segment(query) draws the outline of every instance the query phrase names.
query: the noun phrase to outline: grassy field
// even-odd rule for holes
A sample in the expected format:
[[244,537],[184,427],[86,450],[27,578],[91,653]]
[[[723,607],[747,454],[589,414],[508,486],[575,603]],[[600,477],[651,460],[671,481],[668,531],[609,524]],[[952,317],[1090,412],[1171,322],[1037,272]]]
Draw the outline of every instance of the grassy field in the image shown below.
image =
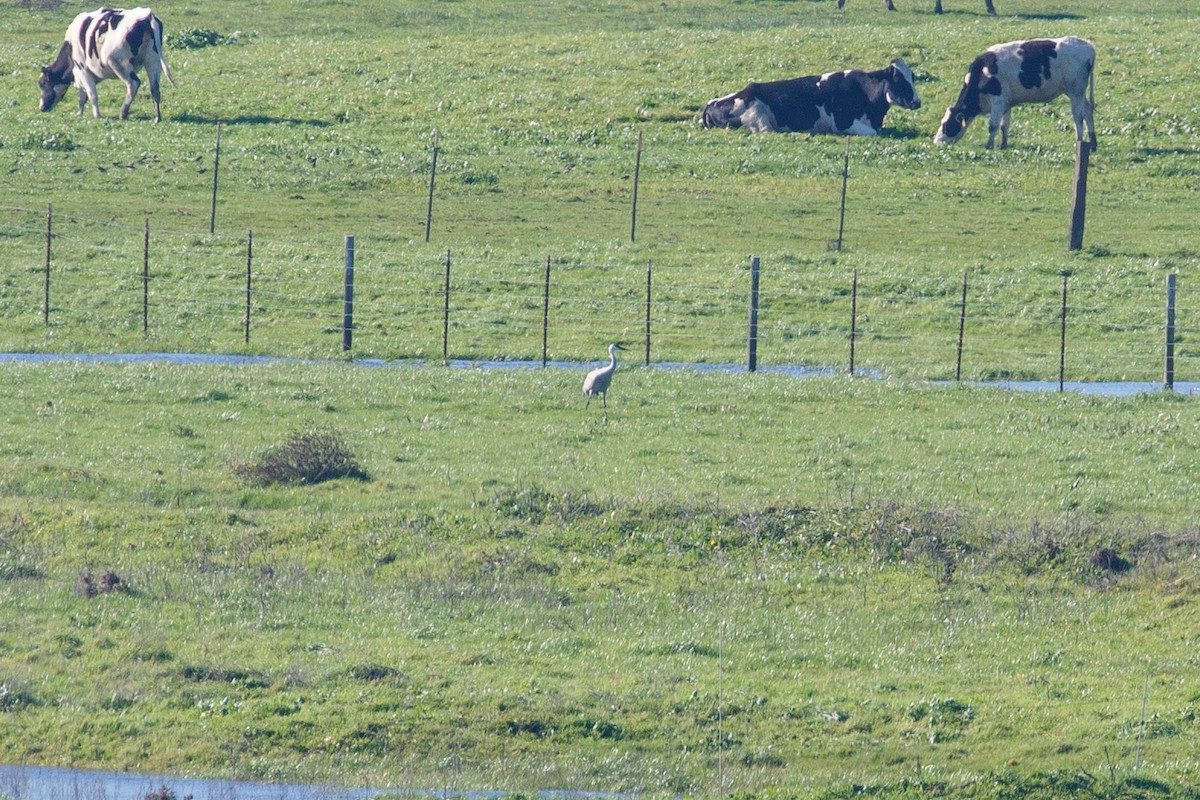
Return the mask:
[[[1031,797],[1077,783],[1112,798],[1179,792],[1196,781],[1196,527],[1194,509],[1198,406],[1171,395],[1115,400],[994,393],[872,381],[629,370],[619,377],[609,412],[579,410],[576,371],[488,371],[305,365],[237,368],[58,364],[6,366],[0,477],[0,638],[4,761],[436,788],[579,789],[708,795],[729,791],[839,797],[857,784],[895,797],[940,786],[989,797],[998,785]],[[369,477],[307,486],[255,486],[237,479],[235,468],[301,428],[339,428]]]
[[[1179,273],[1179,380],[1194,380],[1198,96],[1189,76],[1198,25],[1190,8],[1168,3],[998,1],[998,18],[963,0],[938,17],[920,0],[889,14],[874,0],[657,3],[268,2],[247,17],[244,3],[157,2],[178,87],[164,87],[164,123],[153,126],[147,97],[118,123],[116,85],[102,84],[105,119],[36,111],[36,78],[79,5],[0,5],[0,154],[7,171],[0,215],[0,351],[200,351],[316,357],[328,362],[241,366],[0,364],[0,762],[528,793],[547,788],[712,796],[1196,797],[1197,754],[1197,480],[1200,408],[1188,394],[1111,398],[1023,395],[928,383],[953,374],[962,275],[972,288],[963,377],[1056,378],[1063,273],[1071,277],[1068,379],[1160,379],[1164,276]],[[554,267],[550,358],[592,360],[617,338],[640,350],[647,262],[654,264],[655,361],[743,361],[750,255],[764,262],[760,364],[847,364],[851,275],[859,273],[858,364],[883,380],[621,368],[609,410],[581,410],[578,370],[492,371],[335,363],[339,357],[343,237],[357,237],[356,357],[439,360],[444,257],[454,259],[451,357],[538,358],[545,261]],[[1085,250],[1065,251],[1074,141],[1065,104],[1016,110],[1010,150],[987,152],[978,122],[955,148],[935,148],[930,137],[973,55],[993,42],[1070,32],[1096,42],[1099,149],[1092,162]],[[748,81],[883,64],[900,55],[916,70],[923,109],[891,112],[884,136],[853,142],[845,249],[835,253],[844,139],[702,130],[698,109]],[[364,475],[311,485],[253,485],[237,469],[303,429],[334,430],[356,454]],[[251,342],[243,341],[247,233],[252,230],[256,280]],[[42,321],[46,215],[54,207],[51,322]],[[153,270],[148,334],[142,333],[143,244],[148,220]],[[216,122],[223,131],[216,233],[209,233]],[[424,240],[434,130],[440,146],[434,224]],[[637,241],[629,241],[637,137],[643,138]]]
[[[153,127],[140,101],[127,125],[112,119],[120,87],[104,84],[106,121],[78,120],[69,108],[36,113],[35,68],[50,60],[75,7],[46,11],[0,8],[9,36],[0,48],[0,82],[10,110],[0,128],[7,169],[3,350],[156,349],[338,355],[344,239],[356,236],[358,261],[356,356],[427,359],[441,354],[443,260],[455,255],[451,355],[467,358],[538,358],[544,263],[554,261],[550,358],[591,359],[609,340],[643,335],[646,264],[655,264],[655,361],[742,361],[750,256],[763,260],[760,358],[769,363],[846,366],[852,273],[861,280],[858,363],[912,377],[952,377],[962,277],[971,283],[964,370],[969,377],[1054,378],[1058,367],[1061,273],[1071,273],[1070,370],[1079,379],[1156,379],[1160,374],[1165,275],[1180,273],[1180,368],[1194,362],[1195,304],[1187,279],[1195,271],[1196,101],[1186,85],[1195,20],[1175,3],[1012,3],[993,19],[968,6],[937,18],[921,7],[890,14],[871,1],[839,14],[830,1],[661,4],[342,3],[261,9],[248,21],[234,3],[160,5],[179,88],[165,87],[165,123]],[[1099,149],[1092,162],[1084,251],[1066,253],[1074,148],[1066,103],[1017,110],[1010,150],[987,152],[979,125],[955,148],[937,148],[930,139],[972,56],[993,41],[1070,32],[1096,40]],[[755,79],[819,72],[841,64],[877,68],[899,55],[913,65],[925,104],[918,112],[892,111],[884,136],[853,141],[844,250],[829,250],[837,236],[844,142],[840,137],[772,136],[701,129],[697,114],[706,101]],[[252,341],[244,343],[246,237],[253,230],[257,280]],[[56,211],[51,325],[42,321],[47,206]],[[152,227],[150,335],[143,336],[141,271],[146,220]],[[223,122],[216,235],[209,235],[216,122]],[[440,137],[434,221],[426,244],[425,229],[434,130]],[[629,241],[637,137],[643,138],[636,242]]]

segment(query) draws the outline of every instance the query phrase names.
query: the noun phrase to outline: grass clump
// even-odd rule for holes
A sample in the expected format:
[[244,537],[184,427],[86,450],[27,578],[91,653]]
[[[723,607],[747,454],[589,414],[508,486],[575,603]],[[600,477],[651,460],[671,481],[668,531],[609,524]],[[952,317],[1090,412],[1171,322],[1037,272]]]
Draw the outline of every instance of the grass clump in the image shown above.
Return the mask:
[[253,485],[264,486],[280,484],[285,485],[312,485],[340,478],[369,479],[369,475],[359,464],[342,436],[333,430],[310,429],[294,432],[285,442],[264,451],[255,459],[234,465],[234,472],[242,480]]

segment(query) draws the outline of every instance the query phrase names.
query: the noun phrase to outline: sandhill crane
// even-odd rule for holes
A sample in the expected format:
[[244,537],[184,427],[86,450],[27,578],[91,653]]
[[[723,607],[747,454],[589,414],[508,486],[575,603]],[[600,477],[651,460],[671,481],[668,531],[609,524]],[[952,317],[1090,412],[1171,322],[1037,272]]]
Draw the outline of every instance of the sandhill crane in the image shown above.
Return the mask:
[[617,365],[615,350],[628,350],[618,343],[613,343],[608,348],[610,363],[606,366],[591,371],[585,378],[582,389],[584,394],[587,398],[585,409],[589,404],[593,396],[597,394],[601,395],[603,407],[606,408],[606,395]]

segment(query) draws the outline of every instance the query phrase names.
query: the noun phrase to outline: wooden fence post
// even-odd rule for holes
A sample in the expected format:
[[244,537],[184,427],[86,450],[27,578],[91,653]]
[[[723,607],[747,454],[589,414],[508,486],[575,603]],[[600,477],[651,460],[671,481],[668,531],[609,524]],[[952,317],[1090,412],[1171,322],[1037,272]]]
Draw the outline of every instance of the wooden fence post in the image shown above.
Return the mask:
[[1062,276],[1061,326],[1060,345],[1060,356],[1058,390],[1064,392],[1065,365],[1066,332],[1067,324],[1067,285],[1070,272],[1063,271]]
[[844,225],[849,169],[850,147],[850,138],[847,137],[845,143],[844,166],[842,175],[843,179],[841,195],[840,212],[838,235],[836,242],[836,250],[840,252],[842,248],[843,241]]
[[210,217],[210,235],[215,234],[215,217],[217,204],[218,186],[219,161],[221,141],[221,123],[219,119],[217,122],[214,152],[212,198]]
[[646,303],[645,326],[645,365],[649,367],[651,356],[651,299],[652,277],[652,260],[648,260],[646,274]]
[[1082,248],[1086,210],[1087,178],[1091,145],[1080,140],[1076,145],[1075,172],[1072,200],[1071,223],[1069,239],[1069,251],[1076,251]]
[[444,297],[443,320],[443,363],[448,365],[448,331],[450,307],[451,252],[448,248],[446,253],[444,265]]
[[545,264],[544,283],[543,308],[542,365],[544,368],[547,364],[548,352],[548,326],[550,294],[551,257],[547,255]]
[[760,257],[754,256],[751,263],[751,284],[749,310],[748,352],[748,368],[750,372],[755,372],[757,367],[758,322],[759,287],[760,273]]
[[960,310],[960,322],[958,334],[956,365],[956,382],[961,382],[961,374],[962,358],[966,313],[967,291],[967,273],[964,272],[962,284],[962,292]]
[[430,239],[434,192],[437,162],[439,147],[439,131],[435,128],[432,156],[432,161],[428,194],[427,217],[426,223],[425,240],[427,243]]
[[643,147],[643,143],[642,132],[639,130],[638,134],[633,185],[631,219],[631,231],[630,236],[631,242],[635,242],[639,182],[640,178],[640,165]]
[[244,331],[245,343],[249,344],[250,340],[251,314],[252,288],[252,257],[253,235],[252,229],[248,229],[246,261],[246,285]]
[[345,238],[344,302],[343,307],[343,333],[342,348],[343,352],[349,352],[352,346],[353,313],[354,277],[354,259],[355,237],[348,234]]
[[50,280],[51,258],[52,226],[53,213],[52,204],[48,206],[46,236],[45,265],[44,276],[44,294],[43,317],[45,325],[49,326],[50,300]]
[[852,278],[852,301],[851,318],[850,341],[850,352],[849,373],[852,377],[855,373],[855,356],[856,334],[857,306],[857,296],[858,286],[857,269],[855,269]]
[[149,275],[149,250],[150,228],[149,218],[145,219],[144,237],[143,260],[143,335],[148,337],[148,297]]
[[1175,308],[1177,273],[1167,274],[1167,294],[1165,344],[1164,381],[1166,390],[1174,390],[1175,358],[1174,354],[1175,342]]

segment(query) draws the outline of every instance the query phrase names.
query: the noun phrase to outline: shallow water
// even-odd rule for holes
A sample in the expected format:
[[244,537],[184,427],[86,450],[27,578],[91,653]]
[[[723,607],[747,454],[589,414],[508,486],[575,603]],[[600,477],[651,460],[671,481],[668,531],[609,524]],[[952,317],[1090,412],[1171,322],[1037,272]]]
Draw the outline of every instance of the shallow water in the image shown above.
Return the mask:
[[[39,363],[65,362],[102,363],[137,363],[160,362],[185,365],[244,365],[282,363],[332,363],[322,360],[263,356],[187,353],[150,353],[100,354],[47,353],[0,353],[0,362]],[[1124,397],[1164,391],[1162,382],[1095,382],[1065,381],[1063,391],[1090,395]],[[538,369],[544,367],[540,361],[467,360],[458,359],[449,361],[448,367],[464,369],[507,370]],[[1058,392],[1058,381],[971,381],[966,384],[977,387],[1027,392]],[[841,373],[838,368],[797,365],[760,366],[759,371],[766,374],[778,374],[801,378],[821,377]],[[746,365],[667,362],[653,362],[650,368],[666,370],[691,370],[699,372],[741,373],[746,371]],[[381,359],[361,359],[344,362],[348,365],[379,368],[423,367],[436,363],[417,360],[388,361]],[[590,369],[600,365],[600,361],[586,362],[547,361],[545,368],[576,370]],[[1200,382],[1175,381],[1174,391],[1180,394],[1200,395]],[[880,374],[870,371],[860,372],[864,377],[879,378]],[[949,381],[934,381],[936,385],[954,385]],[[640,366],[640,362],[633,362],[633,366]]]
[[[510,796],[510,792],[444,789],[426,790],[379,787],[343,787],[175,777],[151,774],[119,773],[68,768],[11,765],[0,765],[0,797],[9,800],[147,800],[152,796],[159,799],[168,793],[177,800],[364,800],[382,795],[421,798],[460,798],[464,800],[496,800]],[[634,795],[614,793],[559,790],[545,790],[524,794],[544,800],[634,800]]]
[[347,788],[198,779],[47,767],[0,765],[0,795],[11,800],[145,800],[151,794],[158,795],[165,786],[177,800],[329,800],[363,800],[386,791],[378,788]]

